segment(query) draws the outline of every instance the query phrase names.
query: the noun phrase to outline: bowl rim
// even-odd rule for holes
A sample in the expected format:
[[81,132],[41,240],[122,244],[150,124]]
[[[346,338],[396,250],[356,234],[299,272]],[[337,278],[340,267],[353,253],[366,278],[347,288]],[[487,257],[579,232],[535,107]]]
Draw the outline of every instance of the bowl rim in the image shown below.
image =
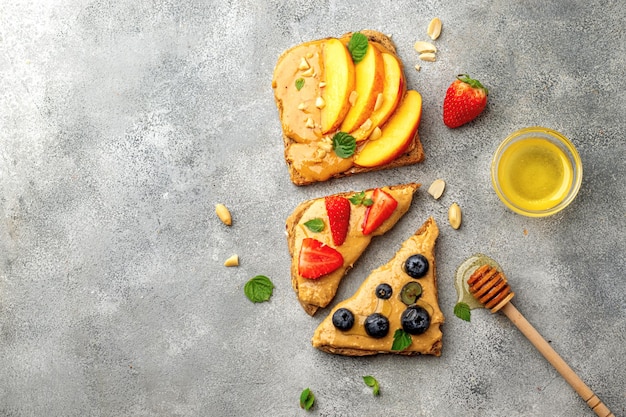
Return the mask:
[[[493,189],[499,198],[508,208],[517,213],[529,217],[545,217],[558,213],[570,204],[576,197],[581,187],[582,182],[583,170],[582,161],[576,148],[570,140],[558,131],[549,128],[538,126],[533,126],[519,129],[509,134],[498,146],[492,157],[491,166],[491,180]],[[550,208],[543,210],[530,210],[522,208],[512,203],[506,196],[501,189],[497,177],[497,170],[500,158],[504,150],[512,143],[533,136],[547,139],[556,144],[565,151],[572,164],[573,173],[572,186],[564,199],[556,205]]]

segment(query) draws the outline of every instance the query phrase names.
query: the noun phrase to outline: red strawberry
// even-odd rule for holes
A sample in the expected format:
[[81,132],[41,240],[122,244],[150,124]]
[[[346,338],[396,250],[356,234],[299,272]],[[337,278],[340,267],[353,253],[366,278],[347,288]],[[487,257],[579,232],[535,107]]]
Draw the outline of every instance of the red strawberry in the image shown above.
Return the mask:
[[327,213],[329,218],[329,222],[333,240],[335,246],[339,246],[343,244],[347,235],[349,226],[350,210],[350,203],[348,199],[338,196],[330,196],[325,198],[325,204]]
[[466,74],[460,74],[457,78],[449,87],[444,98],[443,109],[443,118],[444,124],[450,128],[455,128],[474,120],[484,109],[487,103],[488,90],[477,80],[471,78]]
[[299,273],[303,278],[315,279],[330,273],[336,270],[342,266],[344,261],[343,256],[337,250],[313,238],[306,238],[302,240],[302,245],[299,256]]
[[392,196],[378,188],[373,191],[371,199],[373,200],[373,204],[369,206],[366,212],[362,227],[363,234],[368,235],[374,231],[386,220],[392,215],[398,204],[398,203]]

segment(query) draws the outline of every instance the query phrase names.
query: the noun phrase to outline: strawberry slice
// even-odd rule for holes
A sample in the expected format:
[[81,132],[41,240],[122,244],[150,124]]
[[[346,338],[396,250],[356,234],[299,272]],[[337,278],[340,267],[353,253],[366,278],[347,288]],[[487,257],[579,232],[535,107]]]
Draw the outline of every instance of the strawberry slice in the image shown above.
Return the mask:
[[299,273],[303,278],[315,279],[328,274],[336,270],[342,266],[344,261],[340,252],[333,248],[313,238],[306,238],[302,240],[302,245],[299,257]]
[[371,199],[373,200],[373,204],[369,206],[365,214],[365,217],[362,226],[362,231],[364,235],[368,235],[374,231],[386,220],[392,215],[398,204],[398,203],[392,196],[378,188],[373,191]]
[[350,203],[348,199],[340,196],[329,196],[325,198],[325,204],[330,226],[333,242],[335,246],[339,246],[343,244],[347,235],[349,226],[350,210]]

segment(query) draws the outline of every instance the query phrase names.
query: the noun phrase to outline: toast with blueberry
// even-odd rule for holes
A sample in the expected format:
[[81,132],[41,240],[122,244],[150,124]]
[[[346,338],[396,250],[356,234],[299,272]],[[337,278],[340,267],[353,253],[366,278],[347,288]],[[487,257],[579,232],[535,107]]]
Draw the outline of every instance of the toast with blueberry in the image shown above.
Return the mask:
[[440,327],[444,322],[444,316],[438,305],[435,253],[435,244],[439,231],[434,219],[429,218],[401,247],[389,262],[373,271],[365,280],[352,297],[337,304],[317,328],[312,339],[313,346],[329,353],[353,356],[373,355],[380,353],[392,353],[404,355],[426,354],[440,356],[442,345],[442,333]]

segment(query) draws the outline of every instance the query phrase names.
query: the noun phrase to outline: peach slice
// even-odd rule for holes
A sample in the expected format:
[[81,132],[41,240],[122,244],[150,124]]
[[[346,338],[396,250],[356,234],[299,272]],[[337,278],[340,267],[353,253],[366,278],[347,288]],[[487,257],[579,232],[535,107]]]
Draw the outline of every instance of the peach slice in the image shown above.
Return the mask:
[[393,115],[383,127],[381,135],[379,139],[367,142],[359,152],[355,158],[355,164],[364,167],[372,167],[387,164],[407,150],[411,143],[413,138],[416,133],[421,119],[422,105],[422,97],[416,90],[408,90],[399,106]]
[[325,41],[323,48],[323,62],[325,74],[325,85],[322,89],[321,95],[324,105],[321,110],[321,128],[323,134],[336,130],[341,124],[350,109],[349,97],[355,86],[355,67],[351,57],[350,53],[346,47],[339,39],[332,38]]
[[356,79],[356,99],[342,123],[340,130],[344,132],[352,132],[361,126],[371,115],[374,109],[378,95],[383,92],[384,86],[385,70],[382,55],[377,48],[370,44],[365,55],[361,61],[355,65]]
[[400,102],[404,92],[405,87],[404,76],[400,62],[392,54],[386,53],[382,53],[384,65],[384,88],[382,94],[382,103],[378,109],[375,108],[370,117],[371,123],[365,123],[350,134],[358,141],[366,140],[375,128],[383,125],[393,113]]

